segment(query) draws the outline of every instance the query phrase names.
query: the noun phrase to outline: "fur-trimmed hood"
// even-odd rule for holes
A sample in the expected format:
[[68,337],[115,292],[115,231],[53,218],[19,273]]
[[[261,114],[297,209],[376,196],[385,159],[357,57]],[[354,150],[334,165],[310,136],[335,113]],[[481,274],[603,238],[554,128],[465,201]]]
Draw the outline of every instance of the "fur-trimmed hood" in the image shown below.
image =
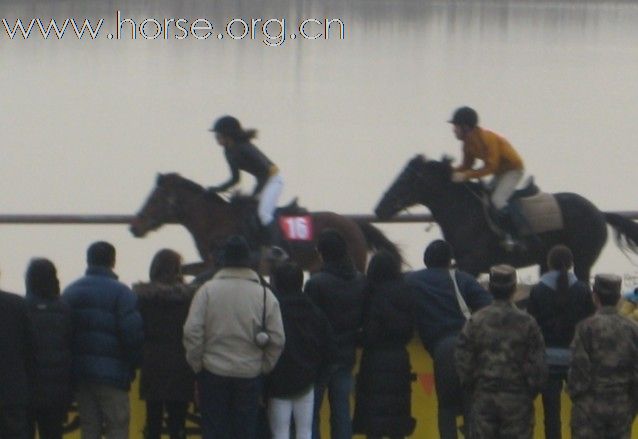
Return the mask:
[[138,296],[140,300],[162,300],[178,302],[191,301],[196,291],[196,286],[178,283],[172,284],[167,284],[156,282],[141,282],[133,285],[133,290]]

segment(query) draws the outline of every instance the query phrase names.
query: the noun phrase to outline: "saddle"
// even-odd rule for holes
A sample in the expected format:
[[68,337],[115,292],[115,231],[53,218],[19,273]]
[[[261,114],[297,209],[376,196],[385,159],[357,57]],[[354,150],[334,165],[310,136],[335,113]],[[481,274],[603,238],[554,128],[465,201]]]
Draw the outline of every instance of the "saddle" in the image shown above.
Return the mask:
[[[257,208],[258,204],[254,198],[243,196],[236,196],[231,199],[231,203],[237,206],[242,212],[242,219],[241,232],[245,235],[252,249],[257,251],[263,243],[264,244],[266,234],[270,235],[270,245],[274,245],[280,247],[285,250],[289,251],[291,245],[290,241],[303,241],[308,240],[303,236],[295,238],[295,234],[290,231],[282,221],[284,218],[288,224],[291,218],[295,219],[295,223],[290,223],[295,227],[301,220],[296,218],[304,218],[304,221],[309,221],[309,212],[306,208],[299,205],[296,197],[287,204],[276,208],[274,213],[275,219],[266,231],[264,228],[258,216]],[[310,233],[312,230],[312,223],[308,226]]]
[[[542,192],[535,182],[533,177],[528,177],[522,188],[515,191],[509,200],[510,213],[517,233],[521,237],[537,235],[541,233],[563,229],[563,219],[561,210],[554,195]],[[483,185],[483,201],[486,218],[491,227],[500,235],[504,235],[505,231],[499,226],[497,210],[491,203],[491,192]]]
[[514,201],[515,199],[526,198],[531,197],[540,193],[540,188],[536,184],[533,176],[529,176],[525,182],[523,187],[515,191],[509,201]]

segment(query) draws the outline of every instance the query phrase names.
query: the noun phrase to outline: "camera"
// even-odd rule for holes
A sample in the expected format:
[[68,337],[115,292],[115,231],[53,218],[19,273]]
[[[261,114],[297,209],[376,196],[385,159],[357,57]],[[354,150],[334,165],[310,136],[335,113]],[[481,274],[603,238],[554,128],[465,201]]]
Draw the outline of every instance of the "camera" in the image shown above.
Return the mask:
[[270,342],[270,335],[266,332],[264,330],[260,330],[255,336],[254,342],[258,347],[263,348]]

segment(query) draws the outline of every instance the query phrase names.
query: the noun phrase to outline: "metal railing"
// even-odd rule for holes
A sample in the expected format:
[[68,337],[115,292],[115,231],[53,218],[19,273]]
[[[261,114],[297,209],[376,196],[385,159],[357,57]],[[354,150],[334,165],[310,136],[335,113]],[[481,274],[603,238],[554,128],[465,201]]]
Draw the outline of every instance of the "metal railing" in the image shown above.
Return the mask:
[[[83,224],[130,224],[135,215],[113,214],[96,215],[80,214],[0,214],[0,224],[23,224],[27,225],[38,224],[60,225]],[[382,220],[371,214],[344,214],[344,216],[354,220],[366,221],[376,223],[410,223],[433,222],[433,217],[429,214],[404,214],[388,219]],[[633,220],[638,220],[638,211],[616,211],[608,213],[618,214]]]

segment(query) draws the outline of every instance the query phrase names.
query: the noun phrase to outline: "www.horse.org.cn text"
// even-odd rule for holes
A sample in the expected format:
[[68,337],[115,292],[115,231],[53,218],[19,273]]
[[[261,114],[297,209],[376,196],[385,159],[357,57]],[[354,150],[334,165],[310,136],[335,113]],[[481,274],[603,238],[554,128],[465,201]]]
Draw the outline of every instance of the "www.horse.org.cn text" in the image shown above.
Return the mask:
[[133,18],[127,17],[117,10],[112,21],[108,21],[104,18],[94,19],[86,18],[82,20],[74,18],[8,17],[2,18],[2,27],[0,35],[11,40],[41,39],[46,40],[60,40],[64,38],[96,40],[105,38],[109,40],[212,40],[216,41],[229,40],[245,40],[258,41],[268,46],[275,47],[280,46],[289,40],[344,40],[346,31],[344,21],[338,18],[306,18],[292,21],[285,18],[232,18],[221,24],[207,18]]

